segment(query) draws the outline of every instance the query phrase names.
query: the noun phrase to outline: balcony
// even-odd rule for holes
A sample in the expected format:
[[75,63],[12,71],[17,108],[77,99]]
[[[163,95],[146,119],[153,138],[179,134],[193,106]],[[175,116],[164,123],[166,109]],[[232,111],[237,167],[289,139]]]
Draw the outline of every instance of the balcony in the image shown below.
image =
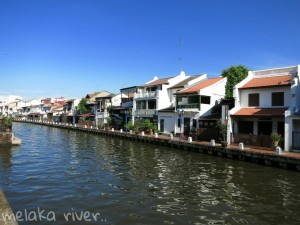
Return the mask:
[[147,92],[135,93],[135,98],[153,98],[157,97],[157,92],[155,91],[151,92]]
[[177,109],[198,109],[199,111],[199,103],[193,103],[191,104],[177,105]]
[[135,111],[135,115],[154,115],[156,111],[156,109],[136,109]]
[[122,102],[121,105],[122,107],[126,108],[133,107],[133,102]]

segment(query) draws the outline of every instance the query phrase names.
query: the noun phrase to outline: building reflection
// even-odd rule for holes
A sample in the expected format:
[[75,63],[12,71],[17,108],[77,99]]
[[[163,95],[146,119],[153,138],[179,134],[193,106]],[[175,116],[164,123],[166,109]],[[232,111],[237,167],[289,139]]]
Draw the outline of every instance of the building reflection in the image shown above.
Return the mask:
[[13,147],[11,146],[1,146],[0,149],[0,160],[1,164],[0,162],[1,170],[2,168],[5,169],[10,168],[12,165],[12,155]]

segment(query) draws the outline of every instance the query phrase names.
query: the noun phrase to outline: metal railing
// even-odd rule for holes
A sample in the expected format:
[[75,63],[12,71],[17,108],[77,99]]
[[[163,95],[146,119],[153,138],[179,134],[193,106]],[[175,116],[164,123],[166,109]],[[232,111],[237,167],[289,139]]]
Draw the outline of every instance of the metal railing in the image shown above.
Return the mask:
[[[235,143],[244,143],[244,145],[256,146],[263,147],[272,147],[272,143],[271,136],[269,135],[261,135],[243,134],[236,133],[231,135],[233,139],[232,142]],[[284,145],[284,139],[282,136],[279,144],[282,148]]]
[[145,92],[135,93],[135,98],[153,98],[157,97],[157,92],[155,91],[151,92]]
[[192,104],[187,104],[181,105],[177,105],[177,109],[186,109],[195,108],[199,109],[199,103],[194,103]]

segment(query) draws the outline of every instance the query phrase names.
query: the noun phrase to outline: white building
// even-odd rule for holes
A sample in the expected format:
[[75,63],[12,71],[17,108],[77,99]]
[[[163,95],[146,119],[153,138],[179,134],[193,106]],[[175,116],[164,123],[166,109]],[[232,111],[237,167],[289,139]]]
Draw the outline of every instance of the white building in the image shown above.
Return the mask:
[[19,96],[11,95],[3,95],[1,96],[0,97],[0,113],[4,115],[12,115],[12,114],[17,112],[17,104],[19,101],[23,100],[23,97]]
[[230,122],[232,131],[233,143],[243,142],[244,144],[267,147],[271,147],[270,133],[275,132],[281,134],[282,138],[280,145],[287,151],[295,149],[300,150],[300,114],[299,112],[300,104],[299,66],[288,67],[256,71],[249,71],[247,78],[237,84],[234,90],[235,106],[230,112]]
[[[175,106],[165,109],[159,110],[159,119],[158,117],[159,131],[167,133],[180,133],[180,127],[182,132],[186,135],[190,134],[191,129],[195,129],[200,127],[204,125],[201,120],[202,117],[209,116],[213,107],[218,104],[225,95],[225,87],[227,78],[221,77],[207,79],[207,75],[203,75],[194,80],[190,80],[193,82],[187,84],[185,88],[174,93],[176,97],[176,102]],[[184,123],[180,124],[180,117],[178,114],[178,110],[183,111],[183,122]]]
[[26,102],[25,101],[25,106],[21,107],[23,108],[23,111],[22,116],[23,116],[29,119],[41,119],[46,114],[43,111],[43,102],[42,104],[41,99],[33,99]]
[[103,92],[98,93],[96,97],[95,96],[96,113],[95,111],[96,119],[96,123],[97,125],[101,124],[102,125],[106,123],[107,123],[107,119],[108,119],[110,115],[110,111],[111,111],[113,107],[119,107],[121,104],[121,94],[116,95],[112,93],[105,91],[101,91]]
[[169,92],[172,96],[172,102],[170,107],[159,110],[158,111],[158,127],[160,132],[168,133],[172,133],[175,131],[176,117],[175,113],[176,111],[176,100],[175,93],[180,91],[188,87],[190,87],[206,79],[207,75],[206,74],[202,74],[202,75],[189,76],[189,77],[178,83],[174,85],[169,88]]
[[171,87],[187,78],[188,78],[182,70],[178,76],[160,79],[158,77],[154,77],[154,79],[148,82],[144,85],[138,88],[136,94],[135,92],[133,100],[132,119],[133,121],[138,118],[145,118],[149,119],[153,121],[153,120],[157,119],[157,111],[164,108],[170,107],[174,101],[173,93],[168,89]]

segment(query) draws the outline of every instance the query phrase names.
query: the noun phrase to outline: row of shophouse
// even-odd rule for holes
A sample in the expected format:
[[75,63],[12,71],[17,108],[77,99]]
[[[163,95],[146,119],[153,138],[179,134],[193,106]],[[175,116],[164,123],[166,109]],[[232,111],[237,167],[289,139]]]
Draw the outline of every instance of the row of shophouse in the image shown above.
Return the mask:
[[288,151],[295,150],[300,150],[300,94],[299,75],[300,65],[296,66],[255,71],[249,71],[248,76],[234,87],[234,101],[225,101],[225,86],[227,81],[227,77],[221,77],[208,78],[206,74],[187,76],[183,71],[179,75],[160,79],[156,77],[143,85],[132,86],[120,89],[120,94],[115,94],[105,91],[86,94],[88,113],[83,114],[76,109],[81,99],[47,99],[25,101],[18,99],[12,102],[0,105],[0,113],[6,113],[22,118],[47,120],[51,122],[78,123],[88,122],[94,126],[101,126],[109,122],[116,129],[124,128],[130,120],[133,124],[136,120],[147,119],[156,124],[160,133],[177,135],[181,132],[186,136],[196,133],[199,140],[210,140],[213,135],[217,121],[222,118],[224,122],[228,124],[228,136],[227,141],[237,143],[242,142],[248,145],[268,147],[270,143],[270,133],[275,132],[281,134],[282,139],[280,143],[284,150]]

